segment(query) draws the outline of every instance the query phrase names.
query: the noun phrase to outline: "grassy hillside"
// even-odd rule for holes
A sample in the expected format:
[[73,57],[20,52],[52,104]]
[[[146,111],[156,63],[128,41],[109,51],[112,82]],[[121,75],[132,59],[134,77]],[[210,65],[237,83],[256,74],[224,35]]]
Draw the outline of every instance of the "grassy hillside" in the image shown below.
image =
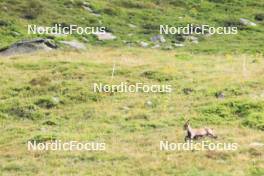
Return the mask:
[[[42,51],[24,55],[0,56],[0,175],[6,176],[61,175],[103,175],[140,175],[144,176],[157,175],[204,176],[264,176],[264,133],[264,42],[264,1],[258,0],[42,0],[0,0],[0,49],[20,40],[41,37],[53,39],[60,49],[47,52]],[[234,151],[160,151],[160,140],[183,143],[186,133],[183,129],[183,124],[187,119],[191,119],[191,124],[194,128],[208,126],[214,129],[218,135],[217,139],[203,139],[216,143],[238,143],[238,149]],[[230,27],[235,25],[239,29],[237,35],[202,35],[196,36],[199,42],[183,41],[184,35],[164,35],[166,41],[158,49],[151,48],[156,44],[149,39],[159,33],[159,25],[184,26],[188,24]],[[73,24],[84,27],[91,26],[105,26],[110,33],[117,37],[115,40],[100,41],[93,35],[50,36],[48,35],[27,35],[27,24],[35,24],[41,26],[52,26],[57,23],[66,26]],[[87,142],[97,141],[106,143],[106,150],[98,152],[76,151],[27,151],[27,141],[45,142],[54,140]],[[119,84],[124,81],[130,85],[141,83],[152,85],[172,85],[172,93],[105,93],[93,93],[93,83],[111,84]],[[59,43],[63,40],[78,40],[87,46],[86,50],[70,50]],[[240,18],[244,18],[256,23],[256,26],[242,25]],[[148,42],[149,46],[144,49],[140,42]],[[175,47],[180,42],[185,47]],[[115,65],[115,73],[112,78],[113,65]]]
[[[0,91],[1,100],[0,105],[1,126],[0,149],[0,170],[2,175],[130,175],[158,175],[233,176],[237,175],[246,176],[252,175],[261,176],[264,172],[263,157],[264,153],[263,148],[249,147],[252,142],[264,142],[264,124],[263,77],[259,76],[264,74],[263,66],[264,62],[263,57],[259,55],[218,55],[214,56],[194,55],[183,52],[128,48],[118,49],[96,47],[82,53],[72,52],[54,52],[12,57],[0,60],[0,80],[2,84]],[[215,142],[236,142],[239,146],[237,151],[207,151],[165,152],[159,150],[159,140],[167,140],[173,142],[183,141],[184,133],[182,126],[186,118],[190,118],[194,127],[207,125],[215,129],[219,137]],[[38,152],[27,151],[26,144],[28,140],[46,141],[56,139],[67,141],[99,141],[106,142],[107,148],[106,152],[64,152],[60,151]],[[92,89],[92,83],[99,82],[106,84],[117,84],[123,81],[132,84],[139,82],[150,84],[170,84],[174,87],[172,93],[166,94],[142,93],[117,93],[113,94],[103,93],[94,93]],[[116,62],[116,76],[111,80],[112,63]],[[224,93],[224,98],[216,98],[220,92]]]
[[[264,47],[263,42],[264,38],[263,34],[264,30],[263,26],[264,12],[263,14],[264,2],[257,0],[144,0],[146,1],[132,0],[125,1],[121,0],[91,0],[87,1],[75,0],[49,0],[45,1],[35,0],[0,0],[0,39],[1,37],[0,47],[4,47],[18,40],[25,39],[38,36],[27,36],[27,24],[35,24],[43,26],[51,26],[57,23],[66,25],[75,24],[81,26],[104,26],[112,33],[117,36],[117,40],[108,42],[98,42],[94,36],[81,36],[61,37],[55,38],[58,40],[75,37],[82,41],[88,41],[89,44],[96,45],[124,46],[124,42],[136,47],[140,41],[148,41],[153,36],[159,34],[159,25],[164,24],[175,26],[190,24],[194,24],[199,25],[204,24],[208,24],[212,26],[239,26],[239,35],[215,35],[208,38],[202,36],[200,44],[187,44],[185,48],[177,49],[186,51],[199,52],[216,53],[245,52],[250,53],[263,52]],[[239,18],[245,18],[257,23],[257,27],[247,27],[239,25]],[[97,17],[83,8],[83,2],[88,2],[90,7],[97,14],[102,15]],[[171,45],[176,39],[175,35],[166,35],[167,45]],[[129,23],[135,25],[135,28],[129,27]]]

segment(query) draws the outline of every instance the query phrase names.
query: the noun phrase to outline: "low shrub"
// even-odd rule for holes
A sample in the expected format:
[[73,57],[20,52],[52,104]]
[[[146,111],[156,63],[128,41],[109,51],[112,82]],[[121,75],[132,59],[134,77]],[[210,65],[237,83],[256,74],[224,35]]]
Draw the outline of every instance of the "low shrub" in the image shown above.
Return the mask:
[[251,114],[243,120],[242,124],[251,128],[255,128],[257,129],[264,130],[264,113],[253,113]]
[[228,121],[232,121],[237,119],[241,121],[242,125],[252,128],[263,130],[264,130],[264,104],[263,102],[259,102],[243,100],[235,100],[237,101],[233,101],[216,104],[212,104],[201,108],[199,109],[202,114],[204,120],[205,119],[213,123],[223,122],[225,123]]

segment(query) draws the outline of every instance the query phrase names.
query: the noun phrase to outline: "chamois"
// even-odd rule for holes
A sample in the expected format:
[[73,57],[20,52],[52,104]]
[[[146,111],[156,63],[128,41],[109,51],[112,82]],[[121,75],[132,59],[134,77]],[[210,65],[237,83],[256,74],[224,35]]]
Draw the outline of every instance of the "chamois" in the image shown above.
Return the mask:
[[212,129],[208,128],[194,129],[191,128],[189,120],[187,120],[187,121],[184,125],[184,130],[187,130],[187,134],[185,138],[185,141],[187,141],[187,139],[196,139],[200,137],[204,137],[207,136],[215,138],[217,138],[217,137],[214,133]]

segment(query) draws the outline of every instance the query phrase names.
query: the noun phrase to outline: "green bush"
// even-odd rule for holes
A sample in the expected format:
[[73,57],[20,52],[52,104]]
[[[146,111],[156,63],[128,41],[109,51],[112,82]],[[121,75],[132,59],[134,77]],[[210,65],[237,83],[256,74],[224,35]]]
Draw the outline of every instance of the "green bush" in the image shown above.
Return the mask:
[[256,112],[260,112],[264,110],[264,106],[263,102],[257,102],[249,101],[243,100],[245,101],[240,100],[242,101],[234,101],[226,103],[225,105],[229,107],[234,115],[236,115],[240,117],[243,117],[247,116],[252,113]]
[[212,105],[207,107],[203,109],[202,108],[202,113],[206,116],[218,118],[223,119],[228,119],[233,116],[231,113],[230,109],[229,108],[225,106],[220,104],[221,105]]
[[253,113],[251,114],[243,120],[242,124],[249,127],[254,128],[261,129],[259,130],[264,130],[264,113]]
[[199,109],[202,114],[203,120],[207,119],[205,120],[216,123],[226,122],[222,119],[230,121],[238,119],[241,120],[242,125],[252,128],[264,130],[264,104],[263,102],[259,102],[244,100],[236,100],[238,101],[222,102],[224,103],[213,104],[203,107]]

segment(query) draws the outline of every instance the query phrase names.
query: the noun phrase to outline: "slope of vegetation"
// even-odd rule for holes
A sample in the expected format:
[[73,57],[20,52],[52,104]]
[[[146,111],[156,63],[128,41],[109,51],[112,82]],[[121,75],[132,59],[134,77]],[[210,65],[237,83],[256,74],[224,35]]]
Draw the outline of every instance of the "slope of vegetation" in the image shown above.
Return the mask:
[[[264,45],[263,44],[263,15],[264,2],[257,0],[194,0],[145,0],[147,1],[131,0],[126,1],[120,0],[91,0],[87,1],[77,0],[49,0],[45,1],[35,0],[1,0],[0,3],[0,39],[1,37],[0,47],[7,46],[14,42],[20,40],[38,36],[27,36],[27,24],[34,24],[44,26],[51,26],[55,24],[61,24],[66,25],[75,24],[81,26],[106,26],[107,30],[117,36],[117,40],[108,42],[97,41],[95,37],[91,35],[62,37],[55,38],[58,40],[74,37],[94,45],[101,45],[122,46],[126,43],[133,46],[137,46],[140,41],[149,41],[151,37],[159,33],[159,25],[182,26],[189,24],[193,24],[198,25],[207,24],[211,26],[235,26],[239,27],[239,35],[215,35],[208,38],[202,37],[200,44],[187,44],[187,46],[177,50],[183,50],[195,52],[221,53],[225,52],[246,52],[250,53],[263,52]],[[245,18],[257,23],[257,27],[248,27],[242,26],[239,22],[239,18]],[[170,45],[176,41],[177,36],[173,35],[166,35],[167,45]],[[89,3],[90,8],[97,14],[101,16],[96,16],[83,8],[83,2]],[[133,28],[129,27],[130,24],[136,25]]]
[[[16,41],[39,37],[52,38],[58,44],[60,40],[78,40],[86,44],[88,50],[78,51],[64,49],[48,52],[37,52],[32,54],[0,57],[0,175],[8,176],[27,175],[144,175],[220,176],[264,176],[264,149],[260,145],[264,143],[264,66],[264,34],[264,1],[256,0],[81,0],[0,0],[0,48],[8,46]],[[167,140],[171,142],[184,142],[185,132],[182,128],[186,119],[190,119],[193,127],[209,126],[215,130],[219,137],[212,142],[229,143],[238,143],[237,151],[175,151],[167,152],[159,150],[161,140]],[[159,34],[159,25],[184,26],[188,24],[218,26],[236,26],[240,29],[237,35],[198,36],[200,43],[184,42],[185,47],[169,47],[182,40],[182,36],[164,35],[166,42],[158,49],[151,49],[150,38]],[[109,41],[99,41],[94,35],[51,36],[27,35],[27,24],[35,24],[41,26],[53,26],[54,24],[88,26],[105,26],[117,39]],[[106,150],[102,152],[54,151],[31,152],[27,150],[27,140],[42,142],[55,140],[68,141],[98,141],[106,143]],[[93,83],[112,84],[120,84],[122,81],[132,85],[138,83],[172,85],[172,93],[93,93]],[[241,17],[256,23],[256,26],[244,26],[239,21]],[[140,42],[150,42],[149,48],[140,48]],[[115,72],[112,80],[113,65],[115,65]]]
[[[180,53],[176,51],[164,51],[145,49],[126,48],[120,49],[91,47],[87,52],[54,52],[12,57],[0,60],[0,80],[2,84],[0,90],[0,122],[1,126],[0,149],[0,170],[3,175],[119,175],[189,175],[204,176],[263,175],[263,148],[249,147],[252,142],[263,142],[264,93],[263,75],[263,57],[259,55],[219,55],[215,56],[193,55],[189,53]],[[194,127],[209,125],[215,129],[219,137],[215,142],[233,142],[238,143],[238,151],[185,151],[165,152],[159,150],[159,140],[167,140],[173,142],[183,142],[184,134],[182,127],[184,121],[189,118]],[[60,151],[38,152],[27,151],[27,140],[46,141],[55,139],[66,141],[101,141],[106,143],[108,149],[103,152],[66,152]],[[94,93],[91,86],[96,82],[101,82],[105,84],[117,84],[121,82],[135,83],[140,82],[147,84],[170,84],[173,88],[172,93],[165,94],[145,93]],[[113,62],[116,62],[116,71],[113,81],[111,77]]]

